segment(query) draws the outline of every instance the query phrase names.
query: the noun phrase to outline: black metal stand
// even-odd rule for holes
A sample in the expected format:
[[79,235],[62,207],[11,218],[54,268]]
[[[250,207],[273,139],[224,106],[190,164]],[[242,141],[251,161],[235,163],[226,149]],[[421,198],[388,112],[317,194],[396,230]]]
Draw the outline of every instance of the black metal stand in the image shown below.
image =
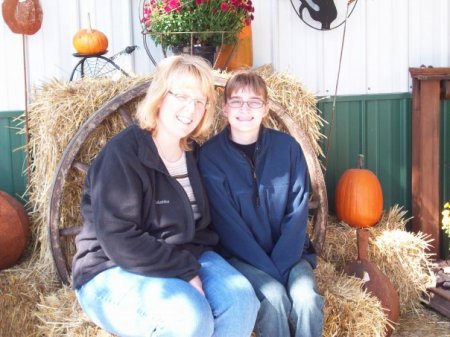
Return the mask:
[[108,52],[104,50],[104,52],[96,54],[88,55],[78,53],[74,53],[73,56],[81,58],[75,66],[72,72],[70,78],[70,82],[74,79],[76,74],[79,73],[81,78],[86,77],[98,77],[107,75],[112,72],[117,71],[121,72],[125,77],[130,75],[121,68],[110,58],[103,56]]

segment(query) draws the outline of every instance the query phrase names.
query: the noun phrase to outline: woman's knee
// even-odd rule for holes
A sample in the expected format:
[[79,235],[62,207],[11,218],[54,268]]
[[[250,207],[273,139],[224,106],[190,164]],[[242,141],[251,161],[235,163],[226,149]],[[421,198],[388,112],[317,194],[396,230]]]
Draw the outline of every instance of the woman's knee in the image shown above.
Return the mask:
[[187,337],[212,336],[214,329],[214,318],[209,305],[206,300],[199,302],[198,301],[192,302],[180,303],[175,307],[173,307],[171,312],[166,315],[162,320],[161,329],[165,334],[169,335]]

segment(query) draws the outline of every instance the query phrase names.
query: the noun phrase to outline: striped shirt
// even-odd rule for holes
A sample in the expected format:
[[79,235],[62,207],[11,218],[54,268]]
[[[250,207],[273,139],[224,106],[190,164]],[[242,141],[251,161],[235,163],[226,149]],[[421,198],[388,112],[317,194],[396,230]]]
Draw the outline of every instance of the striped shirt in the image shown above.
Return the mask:
[[197,204],[189,178],[187,170],[186,157],[184,151],[179,160],[173,162],[169,162],[162,158],[163,161],[170,175],[178,181],[185,191],[189,199],[193,212],[194,218],[195,220],[199,219],[201,215]]

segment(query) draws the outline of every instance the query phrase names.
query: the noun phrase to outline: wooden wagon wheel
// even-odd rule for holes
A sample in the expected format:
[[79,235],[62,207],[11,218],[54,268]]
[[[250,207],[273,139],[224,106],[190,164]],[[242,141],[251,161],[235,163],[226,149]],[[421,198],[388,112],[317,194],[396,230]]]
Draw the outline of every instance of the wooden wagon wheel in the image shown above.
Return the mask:
[[[62,198],[64,187],[70,171],[74,168],[86,174],[89,165],[77,160],[77,156],[83,144],[102,122],[114,114],[119,114],[125,126],[131,125],[133,121],[132,112],[127,108],[127,104],[138,99],[143,98],[150,83],[150,81],[140,84],[115,97],[94,113],[80,128],[71,140],[64,151],[56,169],[50,194],[49,209],[49,238],[51,251],[55,264],[57,273],[62,283],[69,284],[71,271],[71,257],[67,253],[64,247],[68,240],[73,243],[75,235],[81,231],[81,224],[71,224],[71,226],[62,226],[61,221]],[[325,237],[325,233],[328,210],[327,196],[324,179],[319,162],[312,146],[308,139],[281,106],[271,100],[270,105],[271,113],[283,124],[285,128],[299,143],[304,151],[310,175],[312,191],[312,195],[309,205],[313,213],[313,235],[312,240],[316,251],[320,254]],[[224,87],[226,79],[216,76],[215,81],[216,87]]]

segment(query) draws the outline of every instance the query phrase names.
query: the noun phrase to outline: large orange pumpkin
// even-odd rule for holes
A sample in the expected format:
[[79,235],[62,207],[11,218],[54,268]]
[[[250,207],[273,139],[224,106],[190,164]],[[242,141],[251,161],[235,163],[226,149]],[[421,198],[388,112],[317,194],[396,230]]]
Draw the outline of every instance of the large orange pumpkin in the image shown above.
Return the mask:
[[335,194],[336,212],[339,219],[354,227],[364,228],[373,226],[378,222],[381,216],[383,207],[383,195],[381,185],[375,174],[371,170],[360,168],[346,170],[338,181]]
[[91,55],[100,54],[106,52],[108,45],[108,40],[105,34],[98,30],[91,28],[90,17],[88,20],[88,28],[79,30],[73,37],[73,45],[77,52],[82,55]]
[[31,235],[28,218],[22,205],[14,198],[5,192],[0,191],[0,270],[11,267],[16,264],[22,255],[26,247],[26,245]]

